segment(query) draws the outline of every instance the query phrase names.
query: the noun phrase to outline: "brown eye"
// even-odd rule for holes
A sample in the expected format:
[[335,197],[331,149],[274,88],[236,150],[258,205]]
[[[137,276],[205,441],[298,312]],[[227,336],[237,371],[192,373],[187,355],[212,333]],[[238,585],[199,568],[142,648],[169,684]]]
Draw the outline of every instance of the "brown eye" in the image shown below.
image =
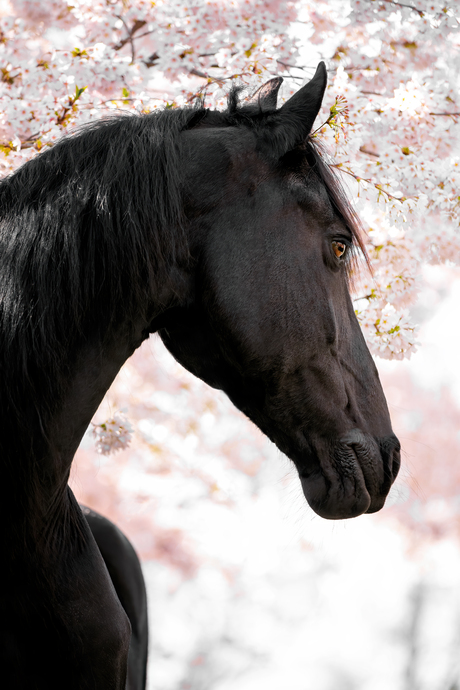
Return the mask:
[[332,247],[335,254],[338,258],[343,258],[346,252],[347,247],[345,243],[338,241],[332,241]]

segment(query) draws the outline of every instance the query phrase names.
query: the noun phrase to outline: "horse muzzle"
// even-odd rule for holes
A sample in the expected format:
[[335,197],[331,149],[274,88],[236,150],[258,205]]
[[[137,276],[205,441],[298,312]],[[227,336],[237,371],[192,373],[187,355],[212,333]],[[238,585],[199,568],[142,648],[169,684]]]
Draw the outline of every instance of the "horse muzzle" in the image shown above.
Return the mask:
[[326,456],[320,453],[318,458],[319,464],[313,472],[300,475],[303,492],[311,508],[320,516],[327,519],[342,519],[355,517],[364,513],[374,513],[382,508],[392,484],[397,475],[400,464],[400,447],[398,439],[393,435],[380,439],[376,439],[358,429],[353,429],[335,443]]

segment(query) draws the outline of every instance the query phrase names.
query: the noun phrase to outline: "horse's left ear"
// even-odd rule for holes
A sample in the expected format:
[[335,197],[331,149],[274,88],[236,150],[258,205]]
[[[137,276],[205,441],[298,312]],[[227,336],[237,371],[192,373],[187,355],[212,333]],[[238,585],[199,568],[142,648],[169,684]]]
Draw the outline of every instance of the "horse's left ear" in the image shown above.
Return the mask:
[[264,144],[270,144],[276,155],[280,157],[292,150],[298,145],[305,141],[312,129],[315,120],[321,106],[327,82],[327,70],[324,62],[320,62],[313,78],[296,93],[277,111],[269,125],[268,131],[264,132]]

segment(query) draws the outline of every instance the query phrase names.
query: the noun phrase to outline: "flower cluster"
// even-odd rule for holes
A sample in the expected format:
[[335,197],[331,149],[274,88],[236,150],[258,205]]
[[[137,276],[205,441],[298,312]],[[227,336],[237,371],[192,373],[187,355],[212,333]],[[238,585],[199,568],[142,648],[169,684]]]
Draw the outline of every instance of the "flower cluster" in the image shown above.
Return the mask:
[[0,19],[0,55],[1,59],[0,88],[0,150],[4,155],[2,166],[6,173],[62,135],[69,127],[117,108],[148,110],[165,103],[180,104],[191,101],[199,95],[205,95],[214,103],[219,102],[232,79],[236,78],[246,83],[287,70],[285,63],[296,59],[299,41],[291,37],[289,27],[296,14],[295,5],[277,0],[236,0],[223,6],[219,0],[200,0],[190,6],[181,0],[151,2],[146,0],[105,2],[78,0],[69,5],[65,0],[53,0],[44,6],[41,0],[13,0]]
[[375,308],[371,301],[369,306],[361,311],[357,308],[356,313],[362,329],[365,335],[370,351],[374,354],[383,358],[400,360],[410,357],[417,349],[417,343],[414,325],[410,321],[407,310],[397,311],[390,303],[383,308],[378,304]]
[[100,424],[93,424],[92,433],[95,439],[95,443],[97,452],[104,455],[108,455],[127,448],[131,441],[133,430],[132,426],[124,414],[118,412],[111,418]]

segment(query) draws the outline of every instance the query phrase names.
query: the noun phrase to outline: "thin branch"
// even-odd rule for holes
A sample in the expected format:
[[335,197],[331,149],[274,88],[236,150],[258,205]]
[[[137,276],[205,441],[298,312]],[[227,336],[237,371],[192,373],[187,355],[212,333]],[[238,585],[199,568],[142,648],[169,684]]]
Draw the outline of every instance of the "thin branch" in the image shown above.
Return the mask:
[[340,171],[345,173],[354,178],[358,182],[366,182],[371,185],[381,193],[385,194],[388,198],[402,202],[406,201],[408,197],[398,197],[392,194],[383,188],[381,184],[377,183],[370,179],[359,176],[354,173],[350,170],[346,168],[344,168],[342,164],[332,164],[332,167],[334,167]]
[[[40,137],[40,133],[38,132],[28,136],[25,140],[20,142],[20,146],[21,150],[26,149],[32,148]],[[0,146],[3,150],[7,149],[11,151],[16,150],[16,146],[12,146],[12,142],[2,143],[0,141]]]
[[249,77],[253,76],[251,72],[244,72],[236,74],[231,75],[226,77],[213,77],[203,74],[193,69],[188,71],[190,74],[194,74],[203,78],[207,78],[207,83],[193,94],[187,100],[188,103],[193,102],[197,97],[201,97],[205,94],[207,89],[211,83],[216,83],[223,88],[224,82],[232,80],[236,78]]
[[[401,7],[410,9],[418,13],[421,18],[425,18],[425,11],[421,10],[418,8],[399,2],[395,0],[381,0],[381,2],[386,2],[392,5],[400,6]],[[444,11],[437,13],[438,18],[443,16],[445,9]],[[455,20],[459,25],[460,23],[459,19],[455,15],[454,18]]]
[[228,81],[245,76],[252,76],[250,72],[245,72],[234,74],[227,76],[212,76],[195,68],[188,69],[189,74],[208,80],[208,85],[211,83],[217,83],[222,86],[226,81]]
[[142,34],[136,36],[132,36],[133,39],[139,39],[152,34],[154,33],[154,30],[151,30],[147,31]]
[[380,157],[380,154],[374,152],[364,148],[364,146],[359,147],[359,151],[370,156],[372,156],[378,158]]
[[290,72],[288,72],[286,73],[289,78],[289,79],[296,80],[300,82],[302,82],[304,81],[304,77],[302,76],[298,76],[294,75]]
[[382,2],[386,2],[391,5],[397,6],[410,9],[418,13],[422,19],[425,15],[423,11],[417,8],[407,4],[395,1],[396,0],[381,0]]
[[214,81],[221,81],[217,78],[214,79],[207,74],[201,71],[194,68],[193,68],[189,70],[189,74],[195,76],[197,76],[201,78],[209,80],[210,79]]
[[307,71],[310,69],[314,69],[301,66],[295,65],[288,63],[285,62],[281,60],[277,59],[276,62],[281,65],[285,67],[290,68],[298,69],[303,71]]
[[113,49],[117,51],[121,49],[129,42],[131,46],[131,53],[132,63],[136,62],[135,61],[135,48],[133,38],[135,33],[144,26],[148,23],[144,20],[137,20],[135,21],[130,31],[125,21],[121,15],[117,15],[117,17],[123,24],[127,33],[127,37],[121,40]]
[[153,52],[147,59],[143,61],[143,64],[148,68],[149,68],[155,65],[155,63],[159,58],[160,57],[157,52]]
[[449,116],[456,117],[460,116],[460,112],[448,112],[440,113],[430,112],[429,115],[434,116]]
[[373,297],[373,295],[371,294],[367,295],[365,295],[358,297],[355,298],[351,301],[355,302],[359,301],[363,299],[371,300]]

